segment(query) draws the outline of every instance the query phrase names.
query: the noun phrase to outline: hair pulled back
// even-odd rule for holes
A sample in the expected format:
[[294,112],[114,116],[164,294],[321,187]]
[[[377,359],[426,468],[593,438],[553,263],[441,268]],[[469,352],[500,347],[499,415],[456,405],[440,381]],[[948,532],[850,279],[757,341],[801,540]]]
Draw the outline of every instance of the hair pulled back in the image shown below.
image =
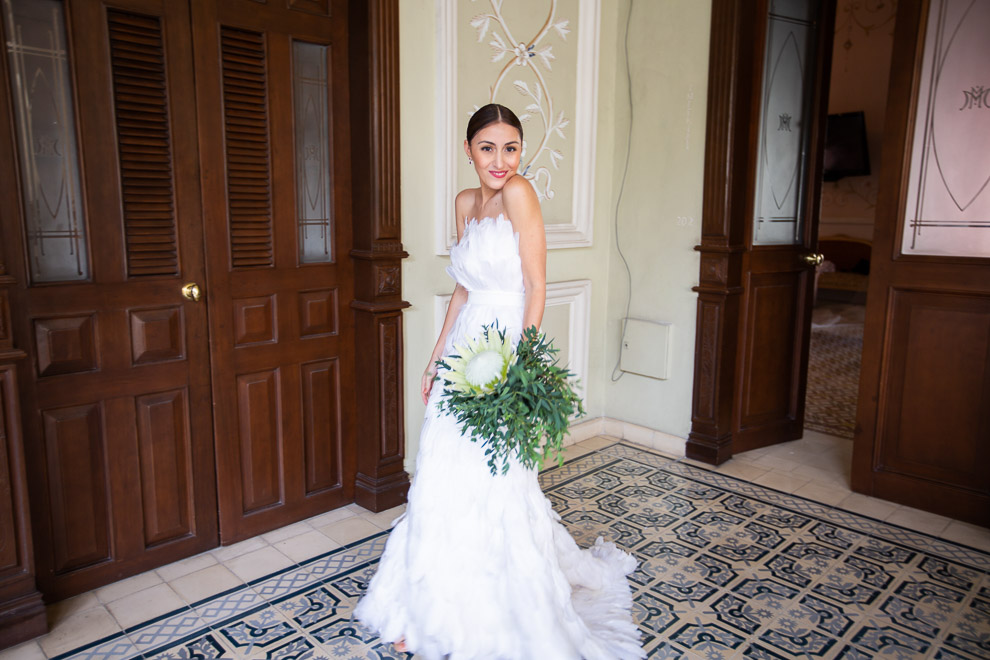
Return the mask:
[[479,131],[490,125],[498,123],[504,123],[517,129],[522,142],[523,130],[520,121],[513,111],[502,105],[494,103],[490,103],[478,109],[472,116],[467,125],[466,137],[469,145]]

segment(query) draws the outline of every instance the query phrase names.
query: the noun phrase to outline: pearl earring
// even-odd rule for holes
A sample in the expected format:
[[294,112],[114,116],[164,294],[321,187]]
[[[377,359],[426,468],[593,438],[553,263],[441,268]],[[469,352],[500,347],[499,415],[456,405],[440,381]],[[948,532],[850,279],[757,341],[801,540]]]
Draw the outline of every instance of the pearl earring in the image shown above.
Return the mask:
[[473,165],[473,160],[470,156],[468,159],[468,163],[469,165]]

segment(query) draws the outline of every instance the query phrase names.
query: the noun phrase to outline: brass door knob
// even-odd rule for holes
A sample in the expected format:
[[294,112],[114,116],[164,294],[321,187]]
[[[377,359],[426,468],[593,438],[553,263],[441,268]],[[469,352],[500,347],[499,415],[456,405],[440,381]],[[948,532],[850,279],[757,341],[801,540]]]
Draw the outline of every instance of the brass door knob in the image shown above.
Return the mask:
[[198,302],[201,298],[201,289],[197,283],[186,283],[181,289],[181,293],[185,298],[194,302]]
[[802,259],[808,264],[815,267],[819,266],[824,260],[824,255],[820,253],[812,253],[810,254],[803,255]]

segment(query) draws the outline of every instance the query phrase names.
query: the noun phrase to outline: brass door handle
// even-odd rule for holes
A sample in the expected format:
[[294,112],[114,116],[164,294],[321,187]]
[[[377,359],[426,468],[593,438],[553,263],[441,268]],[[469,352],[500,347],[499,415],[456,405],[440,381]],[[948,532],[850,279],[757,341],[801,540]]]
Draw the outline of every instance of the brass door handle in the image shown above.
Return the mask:
[[185,298],[194,302],[198,302],[201,298],[201,290],[198,284],[193,282],[185,284],[181,289],[181,293]]
[[815,267],[819,266],[824,260],[824,255],[820,253],[811,253],[802,256],[802,259],[808,264]]

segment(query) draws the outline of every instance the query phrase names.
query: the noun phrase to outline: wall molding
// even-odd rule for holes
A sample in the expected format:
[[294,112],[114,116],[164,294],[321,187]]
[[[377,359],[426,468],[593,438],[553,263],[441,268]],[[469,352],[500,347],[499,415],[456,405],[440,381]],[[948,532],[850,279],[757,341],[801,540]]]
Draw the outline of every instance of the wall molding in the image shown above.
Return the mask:
[[[595,151],[597,136],[597,103],[601,0],[579,0],[577,39],[577,60],[575,68],[576,96],[572,125],[574,134],[568,144],[573,145],[574,168],[572,214],[570,222],[545,224],[548,249],[587,247],[593,245],[593,223]],[[457,0],[437,0],[436,6],[438,42],[437,55],[438,111],[436,115],[436,151],[440,165],[436,187],[436,210],[434,224],[435,252],[444,256],[456,241],[456,224],[453,211],[453,201],[458,191],[456,178],[457,158],[462,156],[460,130],[466,119],[457,115],[457,58],[458,51],[457,28],[458,17]]]
[[436,140],[435,151],[439,165],[437,181],[435,185],[436,195],[434,219],[434,238],[436,255],[448,254],[450,248],[456,241],[453,207],[456,194],[456,159],[461,152],[459,143],[452,137],[457,134],[456,99],[456,63],[457,43],[456,20],[457,13],[456,0],[437,0],[437,93],[438,97],[435,132]]

